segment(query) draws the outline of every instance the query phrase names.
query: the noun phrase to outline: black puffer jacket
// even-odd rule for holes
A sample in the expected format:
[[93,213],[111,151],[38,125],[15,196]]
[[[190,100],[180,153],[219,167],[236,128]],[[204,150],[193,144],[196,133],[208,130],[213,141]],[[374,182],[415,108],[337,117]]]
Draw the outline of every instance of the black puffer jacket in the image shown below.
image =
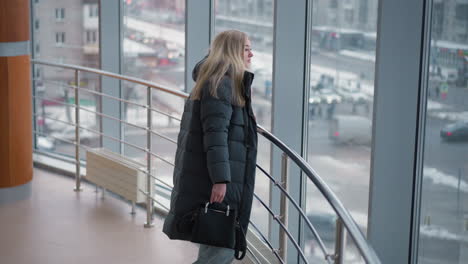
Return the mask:
[[[201,100],[187,100],[184,108],[178,141],[173,179],[174,187],[171,197],[170,211],[164,222],[163,232],[171,239],[190,240],[192,234],[179,232],[177,225],[184,215],[210,200],[212,184],[227,182],[227,188],[224,202],[238,209],[240,222],[244,229],[247,230],[250,216],[254,188],[257,150],[257,142],[256,123],[251,104],[251,85],[254,75],[246,71],[244,75],[244,95],[246,99],[245,107],[239,107],[231,104],[232,91],[232,82],[228,76],[223,77],[218,90],[217,98],[210,95],[208,84],[203,87]],[[199,65],[194,70],[194,78],[195,80]]]

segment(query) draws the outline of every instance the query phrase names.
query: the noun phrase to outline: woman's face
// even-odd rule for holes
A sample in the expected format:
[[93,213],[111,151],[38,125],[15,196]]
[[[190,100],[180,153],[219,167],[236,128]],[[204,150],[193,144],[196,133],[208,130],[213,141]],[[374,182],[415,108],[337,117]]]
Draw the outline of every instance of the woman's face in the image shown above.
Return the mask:
[[246,38],[244,47],[243,58],[244,64],[247,69],[249,69],[251,64],[251,57],[253,57],[253,53],[252,52],[250,40],[247,38]]

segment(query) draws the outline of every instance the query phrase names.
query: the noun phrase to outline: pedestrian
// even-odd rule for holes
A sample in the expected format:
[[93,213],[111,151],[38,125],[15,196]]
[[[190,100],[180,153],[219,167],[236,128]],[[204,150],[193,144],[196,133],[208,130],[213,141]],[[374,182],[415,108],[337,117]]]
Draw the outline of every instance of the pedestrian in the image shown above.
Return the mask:
[[327,119],[330,120],[332,119],[334,114],[336,105],[336,101],[334,100],[328,105],[327,112]]
[[[250,41],[245,33],[235,30],[230,30],[219,33],[212,43],[208,54],[193,70],[193,77],[196,83],[184,108],[178,140],[173,178],[174,186],[171,196],[171,206],[162,231],[171,239],[191,241],[192,235],[190,230],[182,230],[178,227],[185,215],[209,201],[211,203],[225,203],[238,210],[238,220],[243,230],[247,231],[251,211],[255,179],[257,144],[256,120],[251,106],[251,86],[254,76],[249,70],[253,54]],[[232,263],[235,250],[207,245],[200,245],[197,260],[193,263],[216,264]]]
[[445,81],[443,81],[440,86],[440,88],[441,98],[445,100],[447,96],[448,92],[448,83]]

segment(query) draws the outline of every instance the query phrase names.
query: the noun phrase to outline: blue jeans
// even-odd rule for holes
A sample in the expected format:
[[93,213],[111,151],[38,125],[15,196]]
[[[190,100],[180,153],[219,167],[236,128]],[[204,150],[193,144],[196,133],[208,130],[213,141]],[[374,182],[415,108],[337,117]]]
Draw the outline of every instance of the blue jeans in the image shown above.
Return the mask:
[[198,259],[192,264],[231,264],[234,259],[234,251],[233,249],[210,246],[202,244],[200,244],[199,252],[198,255]]

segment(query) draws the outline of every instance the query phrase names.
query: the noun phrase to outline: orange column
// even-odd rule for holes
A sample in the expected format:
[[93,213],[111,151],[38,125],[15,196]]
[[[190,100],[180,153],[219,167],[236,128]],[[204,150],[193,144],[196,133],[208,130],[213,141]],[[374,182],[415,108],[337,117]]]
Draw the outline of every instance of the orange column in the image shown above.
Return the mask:
[[[11,52],[15,47],[16,43],[23,43],[29,40],[29,0],[18,0],[12,1],[0,0],[0,49],[7,47],[9,48],[0,52],[0,188],[11,187],[21,185],[31,181],[32,177],[32,105],[30,65],[30,55],[26,52],[18,56],[17,52]],[[16,54],[13,56],[9,56],[9,52]]]

